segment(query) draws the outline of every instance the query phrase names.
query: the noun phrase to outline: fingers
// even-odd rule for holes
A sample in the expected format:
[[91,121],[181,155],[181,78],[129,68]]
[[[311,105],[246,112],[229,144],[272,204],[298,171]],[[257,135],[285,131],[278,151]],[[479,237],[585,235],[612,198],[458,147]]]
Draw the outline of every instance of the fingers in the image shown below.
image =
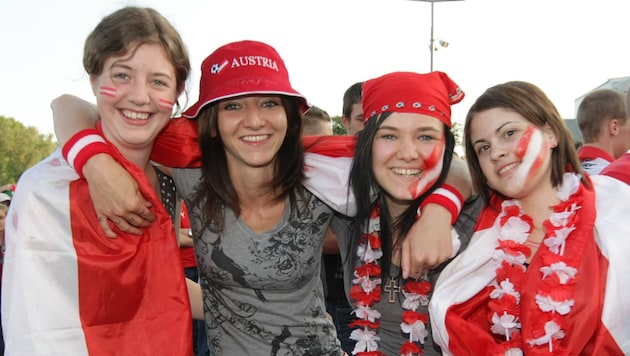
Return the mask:
[[109,220],[105,217],[99,214],[98,218],[99,224],[101,228],[107,237],[111,238],[115,238],[117,237],[116,233],[112,230],[112,228],[109,223]]
[[[132,234],[137,235],[141,235],[142,231],[134,226],[129,224],[124,218],[118,217],[108,218],[100,214],[98,217],[99,224],[101,228],[107,237],[112,238],[118,238],[115,230],[119,230],[123,232]],[[134,216],[130,219],[136,219]]]
[[130,224],[127,219],[120,217],[114,218],[114,222],[119,230],[123,231],[123,232],[132,234],[137,235],[141,235],[142,231],[138,228]]

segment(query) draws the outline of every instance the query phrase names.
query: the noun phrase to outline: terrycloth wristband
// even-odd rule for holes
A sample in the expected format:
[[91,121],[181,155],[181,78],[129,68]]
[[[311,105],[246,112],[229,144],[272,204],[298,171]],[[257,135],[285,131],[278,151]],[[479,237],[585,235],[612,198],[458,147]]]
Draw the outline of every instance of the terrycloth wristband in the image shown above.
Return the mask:
[[452,186],[444,183],[440,188],[437,189],[422,202],[418,212],[419,217],[421,211],[427,204],[434,203],[441,205],[451,213],[452,217],[451,225],[453,225],[457,219],[464,203],[462,195]]
[[74,168],[81,178],[85,178],[82,171],[85,164],[90,158],[99,153],[106,153],[111,154],[111,150],[100,132],[95,129],[85,129],[77,133],[66,143],[62,149],[62,156],[66,159],[70,166]]

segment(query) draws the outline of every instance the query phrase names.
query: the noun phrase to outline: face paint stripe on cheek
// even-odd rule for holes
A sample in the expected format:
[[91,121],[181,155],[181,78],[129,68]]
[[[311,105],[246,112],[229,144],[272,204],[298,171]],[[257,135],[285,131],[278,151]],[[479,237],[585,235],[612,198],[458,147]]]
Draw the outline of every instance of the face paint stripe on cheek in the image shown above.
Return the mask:
[[422,174],[418,180],[410,185],[408,189],[413,199],[417,198],[425,192],[430,186],[436,182],[442,171],[442,167],[445,148],[444,142],[443,141],[435,145],[428,157],[425,158],[420,168],[423,170]]
[[545,155],[547,151],[545,142],[541,133],[540,130],[534,127],[530,127],[525,133],[519,142],[518,147],[524,151],[519,155],[522,159],[521,167],[519,169],[519,176],[522,182],[526,184],[530,182],[534,176],[539,170],[545,158]]
[[117,89],[112,87],[101,86],[99,94],[102,95],[114,98],[116,97]]
[[158,103],[159,102],[158,106],[163,109],[168,110],[172,110],[174,105],[174,102],[164,99],[159,99]]
[[517,145],[515,152],[515,155],[519,158],[523,158],[529,146],[532,139],[532,136],[536,130],[534,126],[530,126],[523,134]]
[[422,168],[428,170],[436,166],[442,159],[445,147],[444,141],[441,141],[441,142],[435,145],[431,152],[429,156],[424,159],[424,164],[423,162],[424,168]]

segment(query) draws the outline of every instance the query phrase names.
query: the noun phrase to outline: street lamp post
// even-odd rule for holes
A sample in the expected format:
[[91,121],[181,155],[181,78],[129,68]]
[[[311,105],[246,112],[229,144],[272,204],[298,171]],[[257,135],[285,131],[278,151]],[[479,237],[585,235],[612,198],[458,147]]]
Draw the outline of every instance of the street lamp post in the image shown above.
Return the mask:
[[463,0],[414,0],[412,1],[417,1],[430,2],[431,4],[431,16],[430,39],[430,44],[429,48],[430,52],[430,70],[432,73],[433,69],[433,59],[434,53],[433,53],[436,49],[435,45],[434,28],[434,4],[435,2],[458,1],[465,1]]

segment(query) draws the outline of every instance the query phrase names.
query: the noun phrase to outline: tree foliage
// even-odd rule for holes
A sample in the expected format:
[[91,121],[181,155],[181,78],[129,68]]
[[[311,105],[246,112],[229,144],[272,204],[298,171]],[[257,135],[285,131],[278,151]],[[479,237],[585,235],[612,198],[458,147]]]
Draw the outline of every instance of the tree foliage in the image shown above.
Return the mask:
[[333,134],[336,135],[346,135],[347,133],[346,128],[342,125],[341,120],[341,116],[334,116],[332,117],[333,129]]
[[21,123],[14,119],[0,115],[0,184],[16,183],[20,176],[24,171],[52,153],[56,149],[58,145],[50,134],[46,135],[40,134],[35,127],[26,127]]

